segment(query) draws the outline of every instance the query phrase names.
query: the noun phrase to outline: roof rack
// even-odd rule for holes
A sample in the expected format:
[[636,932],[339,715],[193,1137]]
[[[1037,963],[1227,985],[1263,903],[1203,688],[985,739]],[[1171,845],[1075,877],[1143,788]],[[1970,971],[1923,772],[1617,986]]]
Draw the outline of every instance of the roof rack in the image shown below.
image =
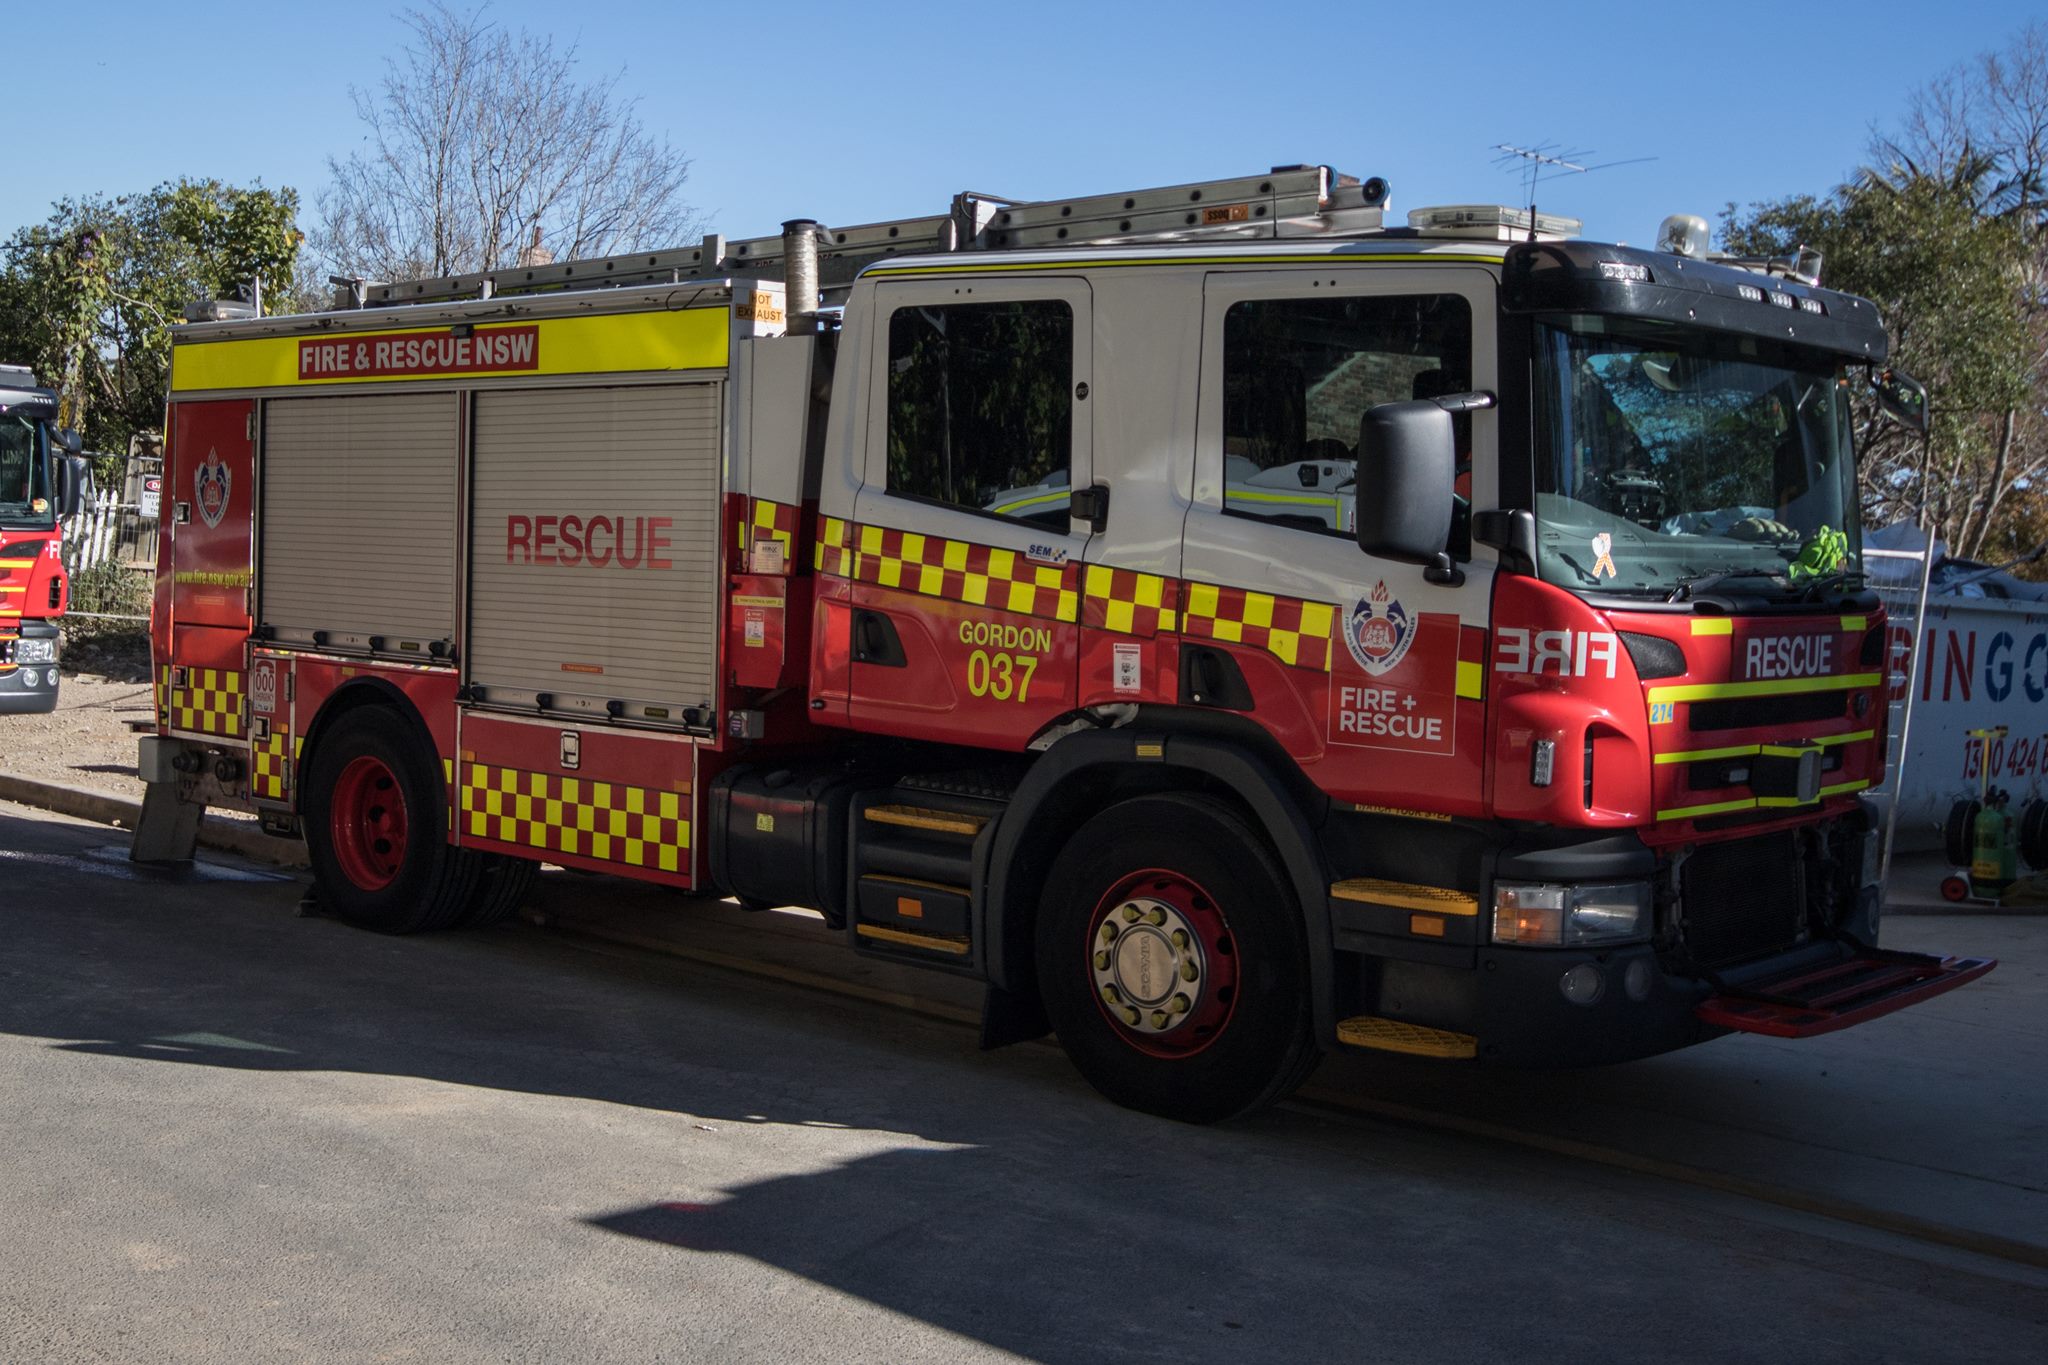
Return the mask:
[[[978,192],[958,193],[947,213],[837,228],[818,228],[819,283],[826,288],[848,285],[865,266],[894,255],[1231,238],[1356,235],[1380,230],[1389,190],[1385,180],[1349,177],[1322,165],[1290,165],[1256,175],[1060,200],[1016,201]],[[677,282],[727,272],[777,277],[783,269],[784,238],[780,235],[730,241],[714,233],[694,247],[527,266],[391,284],[337,277],[336,308],[373,307],[597,287]]]

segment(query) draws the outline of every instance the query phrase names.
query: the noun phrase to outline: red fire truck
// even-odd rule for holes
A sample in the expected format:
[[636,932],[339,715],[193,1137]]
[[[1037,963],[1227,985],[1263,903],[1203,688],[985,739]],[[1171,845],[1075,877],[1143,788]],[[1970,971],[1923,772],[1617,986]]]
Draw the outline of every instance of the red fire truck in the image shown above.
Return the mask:
[[68,583],[62,563],[59,519],[77,511],[88,479],[77,434],[57,428],[58,400],[54,391],[37,386],[33,373],[23,366],[0,365],[0,715],[54,711],[59,693],[59,621],[68,606]]
[[963,194],[944,215],[837,230],[798,220],[779,237],[397,285],[347,280],[333,312],[201,322],[176,334],[168,438],[169,518],[153,616],[159,728],[140,755],[150,794],[137,857],[186,857],[204,804],[242,805],[305,837],[325,908],[390,933],[484,924],[512,912],[542,862],[820,911],[854,951],[985,982],[987,1046],[1054,1032],[1085,1076],[1117,1102],[1187,1119],[1218,1119],[1275,1099],[1335,1046],[1506,1064],[1615,1062],[1742,1030],[1798,1036],[1851,1025],[1972,980],[1993,964],[1878,949],[1877,830],[1861,795],[1883,775],[1885,620],[1861,581],[1849,393],[1876,373],[1888,406],[1911,417],[1912,383],[1882,375],[1886,338],[1870,302],[1817,287],[1814,263],[1712,260],[1698,220],[1677,219],[1658,251],[1582,243],[1572,222],[1483,206],[1422,210],[1395,224],[1384,183],[1298,166],[1240,179],[1029,205]]

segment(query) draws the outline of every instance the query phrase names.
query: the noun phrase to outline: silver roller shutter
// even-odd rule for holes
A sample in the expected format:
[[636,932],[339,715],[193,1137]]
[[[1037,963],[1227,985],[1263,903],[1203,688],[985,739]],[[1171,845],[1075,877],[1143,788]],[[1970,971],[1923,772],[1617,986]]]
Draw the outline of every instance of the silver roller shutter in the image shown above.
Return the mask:
[[265,404],[259,589],[262,620],[286,639],[303,638],[316,629],[334,636],[380,636],[416,644],[453,638],[457,557],[458,399],[453,393],[415,395],[344,395],[272,400]]
[[633,716],[646,704],[679,712],[714,700],[720,560],[720,389],[716,383],[613,388],[488,391],[475,399],[471,602],[466,646],[470,681],[485,688],[488,700],[523,700],[548,692],[562,708],[621,701]]

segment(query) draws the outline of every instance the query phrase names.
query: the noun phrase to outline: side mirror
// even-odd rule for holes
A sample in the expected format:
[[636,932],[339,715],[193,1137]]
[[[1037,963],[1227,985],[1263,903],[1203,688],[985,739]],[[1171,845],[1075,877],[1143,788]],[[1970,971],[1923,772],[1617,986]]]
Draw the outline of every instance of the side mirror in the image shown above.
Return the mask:
[[67,519],[90,509],[91,471],[90,461],[80,455],[67,454],[59,457],[56,467],[58,515],[60,519]]
[[1445,548],[1452,524],[1456,453],[1452,415],[1433,400],[1414,400],[1376,405],[1361,418],[1356,477],[1356,537],[1361,550],[1378,557],[1427,566],[1430,581],[1454,583],[1461,577]]
[[1910,429],[1924,433],[1928,430],[1930,421],[1927,394],[1924,385],[1901,372],[1887,369],[1872,375],[1871,385],[1881,409],[1886,415]]
[[54,433],[59,446],[66,455],[77,456],[82,452],[82,439],[78,430],[67,428],[61,428]]

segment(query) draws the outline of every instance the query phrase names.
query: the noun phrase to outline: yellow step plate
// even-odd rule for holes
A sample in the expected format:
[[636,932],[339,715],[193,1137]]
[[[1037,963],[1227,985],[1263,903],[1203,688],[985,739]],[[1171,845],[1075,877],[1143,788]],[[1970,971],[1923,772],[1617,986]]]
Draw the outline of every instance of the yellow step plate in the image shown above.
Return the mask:
[[1338,1039],[1347,1045],[1441,1059],[1470,1059],[1476,1056],[1476,1038],[1470,1035],[1372,1016],[1358,1016],[1339,1021]]
[[863,813],[865,819],[874,822],[939,833],[957,834],[971,838],[979,833],[988,817],[902,805],[868,807]]
[[918,933],[865,923],[856,925],[856,932],[860,937],[894,945],[962,956],[969,954],[970,944],[968,938]]
[[1330,888],[1330,895],[1335,899],[1369,903],[1438,914],[1468,917],[1478,914],[1478,900],[1473,894],[1440,887],[1376,878],[1359,877],[1334,882]]

